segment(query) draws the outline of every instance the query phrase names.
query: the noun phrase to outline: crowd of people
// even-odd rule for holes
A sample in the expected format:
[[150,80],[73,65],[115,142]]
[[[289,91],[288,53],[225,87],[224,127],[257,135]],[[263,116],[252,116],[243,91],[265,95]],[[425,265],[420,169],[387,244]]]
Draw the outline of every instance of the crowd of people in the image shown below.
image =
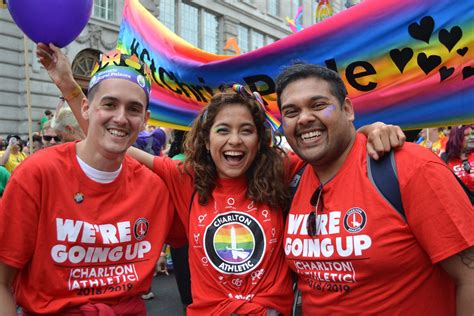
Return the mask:
[[[66,57],[57,47],[38,44],[38,58],[64,96],[77,123],[77,129],[65,125],[44,123],[49,142],[69,142],[31,155],[11,176],[1,203],[0,216],[0,315],[14,315],[16,303],[22,307],[24,315],[48,314],[107,315],[146,315],[146,310],[140,296],[150,291],[150,284],[165,243],[180,251],[175,263],[190,262],[176,273],[184,278],[180,285],[189,287],[182,298],[187,315],[292,315],[295,279],[301,296],[303,314],[389,314],[470,315],[474,310],[474,274],[473,269],[474,221],[472,204],[456,177],[472,190],[472,177],[474,133],[471,125],[452,128],[445,145],[432,145],[437,141],[424,134],[424,145],[442,154],[443,160],[421,146],[405,142],[405,136],[399,127],[377,123],[355,130],[353,105],[340,76],[327,68],[303,63],[288,65],[276,79],[276,93],[286,139],[292,151],[286,152],[275,143],[275,131],[268,129],[266,109],[259,96],[238,85],[223,87],[200,112],[186,135],[173,132],[173,146],[166,150],[170,131],[146,127],[151,79],[149,68],[136,57],[115,52],[105,56],[96,67],[86,97],[74,80]],[[396,210],[372,182],[368,170],[369,160],[384,160],[383,155],[391,157],[402,211]]]
[[0,168],[2,176],[0,180],[0,197],[2,196],[8,180],[11,174],[28,156],[32,155],[41,150],[61,143],[79,140],[84,138],[84,134],[80,128],[71,110],[68,106],[61,106],[54,114],[49,110],[45,110],[43,116],[38,123],[40,129],[32,134],[31,143],[26,139],[22,139],[19,135],[15,134],[8,135],[5,140],[0,139]]

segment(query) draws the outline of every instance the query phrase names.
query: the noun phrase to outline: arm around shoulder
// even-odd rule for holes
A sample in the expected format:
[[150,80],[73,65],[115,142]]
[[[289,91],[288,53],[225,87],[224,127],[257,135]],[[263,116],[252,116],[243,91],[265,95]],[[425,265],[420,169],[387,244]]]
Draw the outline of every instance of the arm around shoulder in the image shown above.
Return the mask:
[[405,135],[399,126],[387,124],[387,125],[381,122],[376,122],[369,125],[365,125],[358,129],[358,133],[359,132],[367,136],[367,151],[370,157],[376,160],[385,153],[393,149],[401,147],[404,143],[406,139]]
[[12,282],[17,272],[17,269],[2,263],[0,263],[0,315],[10,316],[16,316],[16,305],[14,300],[12,294],[11,288]]
[[156,157],[142,150],[135,147],[130,147],[127,151],[128,154],[139,162],[147,167],[151,170],[153,170],[154,158]]

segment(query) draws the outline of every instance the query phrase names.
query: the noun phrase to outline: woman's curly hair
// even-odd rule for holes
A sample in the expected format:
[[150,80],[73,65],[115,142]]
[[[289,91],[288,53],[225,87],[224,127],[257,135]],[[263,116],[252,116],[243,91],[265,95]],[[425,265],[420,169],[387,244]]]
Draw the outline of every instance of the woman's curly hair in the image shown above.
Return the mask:
[[265,125],[265,114],[252,96],[238,93],[228,89],[213,96],[208,106],[203,108],[195,120],[185,140],[184,148],[186,159],[184,164],[185,170],[193,172],[195,189],[199,197],[199,204],[206,205],[216,185],[218,175],[216,167],[206,146],[209,142],[211,129],[217,115],[221,109],[230,104],[241,104],[249,110],[254,120],[258,136],[258,152],[246,175],[248,183],[247,196],[257,202],[264,203],[277,208],[283,209],[288,206],[289,198],[289,192],[285,182],[284,159],[284,153],[280,148],[271,146],[271,134]]

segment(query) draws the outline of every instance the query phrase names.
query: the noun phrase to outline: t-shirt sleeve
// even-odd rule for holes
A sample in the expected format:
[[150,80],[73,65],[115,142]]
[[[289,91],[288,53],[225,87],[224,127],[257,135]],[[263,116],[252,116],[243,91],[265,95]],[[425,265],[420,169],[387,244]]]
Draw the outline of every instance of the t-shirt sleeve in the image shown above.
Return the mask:
[[[153,171],[161,177],[170,191],[171,196],[176,208],[176,212],[178,213],[179,219],[184,226],[185,231],[187,231],[187,227],[189,216],[189,205],[193,190],[192,177],[185,173],[178,165],[180,161],[174,161],[167,157],[154,157],[154,166]],[[175,219],[174,222],[175,224],[180,222]]]
[[184,226],[180,219],[179,214],[175,213],[171,226],[171,228],[168,233],[165,243],[170,245],[170,246],[174,248],[178,248],[183,246],[187,244],[187,240],[186,236],[187,236]]
[[0,261],[7,265],[20,269],[29,261],[33,254],[35,246],[39,219],[40,184],[35,181],[35,176],[33,172],[28,174],[19,169],[10,179],[0,203]]
[[284,162],[285,164],[285,170],[287,171],[286,176],[286,182],[289,184],[295,175],[305,164],[306,163],[293,152],[291,150],[287,155]]
[[429,161],[418,167],[414,173],[401,188],[402,192],[402,199],[406,214],[408,224],[417,239],[434,263],[441,261],[469,247],[474,245],[474,210],[467,196],[455,178],[452,172],[440,161]]

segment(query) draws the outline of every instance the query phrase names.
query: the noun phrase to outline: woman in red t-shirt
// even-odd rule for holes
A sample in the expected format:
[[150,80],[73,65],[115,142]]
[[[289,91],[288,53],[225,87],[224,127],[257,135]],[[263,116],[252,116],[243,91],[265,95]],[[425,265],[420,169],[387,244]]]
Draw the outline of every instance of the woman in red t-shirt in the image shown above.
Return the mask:
[[443,159],[463,183],[472,191],[474,191],[474,125],[461,125],[452,128],[446,146],[446,152],[441,155]]
[[182,163],[167,158],[151,156],[133,149],[129,151],[131,155],[155,171],[165,182],[169,188],[178,213],[187,235],[193,302],[187,309],[187,315],[219,315],[244,314],[267,315],[290,314],[293,294],[290,273],[281,250],[284,224],[283,210],[287,207],[289,196],[287,188],[290,173],[285,171],[283,150],[271,145],[271,135],[265,125],[266,117],[262,107],[250,93],[242,89],[238,91],[228,89],[212,97],[208,106],[200,112],[186,138],[184,151],[186,160]]

